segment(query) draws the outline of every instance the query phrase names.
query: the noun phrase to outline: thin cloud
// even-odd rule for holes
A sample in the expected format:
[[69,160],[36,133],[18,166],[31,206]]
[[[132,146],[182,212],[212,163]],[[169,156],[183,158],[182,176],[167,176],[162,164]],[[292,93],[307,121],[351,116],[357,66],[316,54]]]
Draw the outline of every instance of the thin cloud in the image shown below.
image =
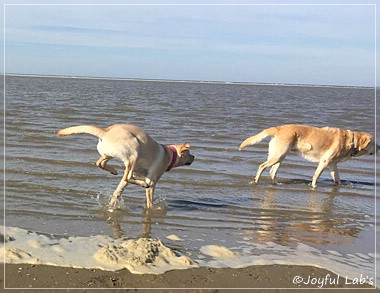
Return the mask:
[[[361,69],[360,74],[365,75],[368,80],[367,84],[372,84],[374,80],[375,15],[373,6],[366,5],[349,6],[345,5],[327,6],[264,6],[119,6],[47,6],[10,6],[6,8],[5,18],[7,69],[13,71],[21,69],[38,73],[38,62],[35,55],[38,50],[45,51],[47,56],[52,49],[59,50],[66,63],[72,65],[72,71],[80,75],[85,69],[86,64],[92,64],[95,73],[101,70],[99,57],[109,60],[116,60],[114,64],[125,64],[130,70],[123,74],[135,76],[144,72],[141,63],[145,65],[145,75],[140,77],[149,77],[155,64],[165,64],[165,74],[174,77],[180,74],[199,79],[199,67],[193,65],[201,61],[203,66],[202,79],[207,71],[210,80],[216,80],[215,76],[224,80],[236,80],[236,76],[231,71],[231,64],[237,64],[242,68],[236,68],[235,72],[264,72],[265,62],[270,66],[274,66],[272,60],[276,60],[276,71],[280,68],[294,67],[310,66],[310,77],[317,74],[311,70],[320,69],[319,75],[324,76],[328,70],[336,71],[341,80],[342,74],[336,67],[354,68],[360,65]],[[294,81],[304,79],[305,71],[300,75],[294,74]],[[269,80],[273,77],[269,73],[264,77],[269,82],[281,82],[281,80]],[[352,83],[352,78],[349,74],[360,75],[348,69],[347,79]],[[17,54],[22,55],[24,64],[18,62]],[[330,70],[319,63],[331,64]],[[179,61],[182,69],[188,72],[178,72]],[[218,61],[218,72],[212,73]],[[141,62],[133,63],[131,56]],[[120,69],[115,67],[114,71],[120,74]],[[362,83],[363,76],[357,76]],[[110,62],[109,66],[117,66]],[[289,78],[284,74],[283,79]]]

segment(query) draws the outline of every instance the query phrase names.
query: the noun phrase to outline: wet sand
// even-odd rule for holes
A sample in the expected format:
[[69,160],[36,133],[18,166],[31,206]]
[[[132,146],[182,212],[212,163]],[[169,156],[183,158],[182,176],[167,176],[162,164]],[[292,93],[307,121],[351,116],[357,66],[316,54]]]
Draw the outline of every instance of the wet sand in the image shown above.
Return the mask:
[[[336,275],[326,270],[313,267],[305,266],[274,265],[236,269],[226,268],[221,269],[209,268],[199,268],[183,270],[173,270],[159,275],[147,274],[143,275],[133,274],[126,270],[121,270],[115,272],[91,269],[80,269],[41,265],[13,264],[5,264],[5,274],[3,264],[0,269],[1,287],[10,289],[21,288],[27,293],[33,288],[77,288],[86,289],[105,288],[126,288],[135,290],[139,288],[138,292],[145,292],[153,288],[167,288],[153,292],[174,292],[173,288],[197,288],[197,291],[189,290],[189,292],[218,292],[225,288],[271,288],[273,292],[280,292],[285,290],[275,290],[275,288],[318,288],[318,286],[325,288],[374,288],[367,284],[361,285],[354,285],[351,280],[348,285],[345,277]],[[329,279],[328,284],[306,284],[309,275],[314,282]],[[302,284],[292,284],[295,276],[301,276],[303,280]],[[52,289],[44,292],[55,291]]]

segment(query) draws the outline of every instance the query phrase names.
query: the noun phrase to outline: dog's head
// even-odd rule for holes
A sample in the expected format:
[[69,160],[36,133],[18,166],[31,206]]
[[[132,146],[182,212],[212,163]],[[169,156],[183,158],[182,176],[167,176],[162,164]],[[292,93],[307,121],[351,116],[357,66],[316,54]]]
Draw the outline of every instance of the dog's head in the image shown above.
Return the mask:
[[376,153],[380,150],[380,146],[376,144],[374,139],[372,135],[368,133],[362,132],[354,132],[355,137],[354,142],[354,148],[355,152],[354,152],[353,156],[359,156],[369,154],[367,155],[372,155]]
[[195,158],[190,152],[190,144],[187,142],[181,145],[171,145],[176,149],[178,158],[177,157],[178,163],[177,161],[176,166],[191,165]]

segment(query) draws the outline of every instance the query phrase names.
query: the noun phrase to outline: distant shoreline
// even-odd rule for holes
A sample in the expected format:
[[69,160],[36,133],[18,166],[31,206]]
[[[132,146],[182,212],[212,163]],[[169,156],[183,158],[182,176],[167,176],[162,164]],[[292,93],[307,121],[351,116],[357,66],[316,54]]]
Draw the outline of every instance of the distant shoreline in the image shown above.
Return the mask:
[[5,74],[1,74],[5,77],[20,77],[43,78],[80,79],[87,80],[99,80],[122,81],[151,82],[170,83],[178,83],[209,84],[232,85],[262,86],[275,86],[298,87],[327,88],[345,88],[368,89],[372,89],[375,87],[361,86],[355,86],[333,85],[324,85],[302,84],[273,83],[247,82],[221,81],[213,81],[191,80],[182,80],[160,79],[136,78],[110,77],[103,77],[64,75],[55,75],[33,74],[27,74],[7,73]]

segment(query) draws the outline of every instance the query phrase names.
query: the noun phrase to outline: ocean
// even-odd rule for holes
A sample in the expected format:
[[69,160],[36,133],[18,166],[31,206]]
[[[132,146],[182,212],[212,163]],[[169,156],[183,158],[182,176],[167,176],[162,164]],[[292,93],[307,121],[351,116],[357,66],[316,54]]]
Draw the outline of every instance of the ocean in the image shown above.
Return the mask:
[[[239,146],[242,141],[266,128],[283,124],[298,123],[322,127],[327,126],[375,133],[375,88],[202,82],[107,79],[24,76],[6,76],[5,81],[5,143],[4,226],[29,231],[29,235],[44,235],[51,239],[65,239],[103,237],[114,239],[138,239],[142,237],[159,239],[171,249],[189,258],[199,266],[230,267],[269,264],[296,264],[323,267],[343,276],[375,278],[375,262],[380,258],[376,251],[376,187],[375,156],[364,156],[339,164],[342,186],[334,186],[327,169],[321,176],[316,189],[311,188],[310,184],[316,165],[295,154],[288,154],[278,173],[279,184],[273,185],[266,170],[257,186],[250,183],[259,165],[267,159],[268,140],[239,152]],[[118,209],[110,212],[105,205],[121,178],[123,167],[120,161],[112,160],[108,163],[119,171],[119,176],[114,176],[94,165],[99,156],[96,149],[97,138],[87,135],[57,137],[56,132],[65,127],[87,124],[106,127],[118,123],[129,123],[141,127],[160,144],[168,144],[189,142],[195,159],[192,165],[178,168],[164,174],[156,186],[154,208],[151,212],[145,209],[145,189],[130,184],[125,190]],[[56,260],[55,265],[61,265],[65,261]]]

